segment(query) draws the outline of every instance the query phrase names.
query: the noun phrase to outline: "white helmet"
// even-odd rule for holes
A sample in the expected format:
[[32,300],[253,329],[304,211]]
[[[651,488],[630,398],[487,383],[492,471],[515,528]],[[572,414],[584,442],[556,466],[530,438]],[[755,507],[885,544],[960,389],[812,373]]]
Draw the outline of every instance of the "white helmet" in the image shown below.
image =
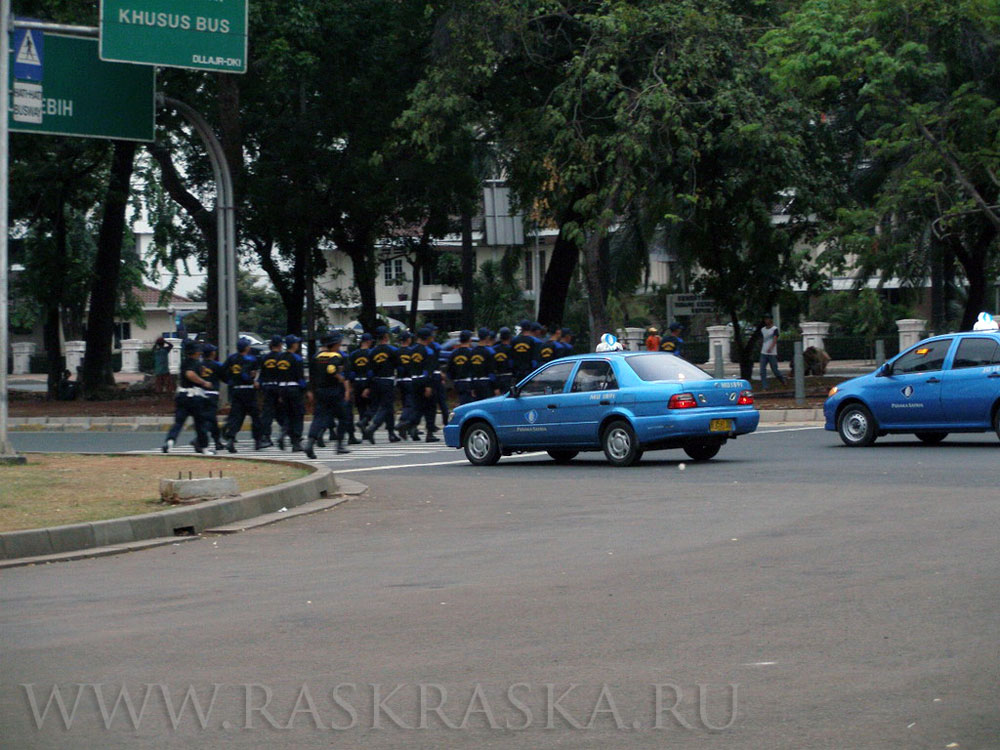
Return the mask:
[[617,338],[617,337],[610,333],[606,333],[601,336],[600,341],[596,347],[595,352],[621,351],[625,348]]
[[1000,325],[989,312],[981,312],[979,315],[977,320],[973,327],[973,331],[991,331],[1000,330]]

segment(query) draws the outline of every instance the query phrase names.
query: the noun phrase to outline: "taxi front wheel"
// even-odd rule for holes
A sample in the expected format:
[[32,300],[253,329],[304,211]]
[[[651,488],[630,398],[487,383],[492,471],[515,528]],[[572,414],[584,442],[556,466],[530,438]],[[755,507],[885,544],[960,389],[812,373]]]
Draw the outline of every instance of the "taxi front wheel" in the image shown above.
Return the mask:
[[877,428],[871,412],[864,406],[860,404],[853,404],[846,407],[841,413],[838,423],[838,432],[844,444],[850,447],[863,447],[873,445],[877,436]]
[[464,450],[468,460],[475,466],[487,466],[496,464],[500,457],[501,453],[498,441],[494,431],[486,422],[476,422],[467,429],[463,443]]

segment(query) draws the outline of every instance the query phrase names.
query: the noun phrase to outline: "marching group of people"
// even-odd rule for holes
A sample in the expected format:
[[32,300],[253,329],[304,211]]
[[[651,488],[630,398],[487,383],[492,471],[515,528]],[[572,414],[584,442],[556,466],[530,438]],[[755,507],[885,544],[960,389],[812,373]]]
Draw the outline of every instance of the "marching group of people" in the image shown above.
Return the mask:
[[[314,447],[325,447],[324,436],[329,432],[338,453],[349,453],[348,444],[375,443],[375,433],[384,425],[391,443],[407,439],[438,443],[436,418],[439,411],[445,425],[449,417],[447,386],[450,381],[461,404],[498,395],[543,363],[573,353],[573,331],[565,326],[548,330],[538,322],[520,321],[517,334],[505,326],[494,332],[486,328],[461,331],[452,349],[447,349],[434,339],[436,327],[430,324],[414,331],[400,330],[394,334],[384,326],[361,336],[359,345],[350,352],[342,351],[343,339],[339,332],[325,334],[320,340],[321,348],[308,367],[301,353],[302,339],[294,335],[271,337],[268,352],[254,352],[249,339],[239,338],[236,352],[220,362],[214,344],[185,341],[175,400],[175,419],[161,450],[171,451],[187,419],[192,418],[196,435],[192,444],[197,452],[236,451],[236,437],[249,416],[255,448],[260,451],[274,445],[271,438],[274,424],[279,426],[278,448],[302,452],[315,459]],[[230,390],[231,411],[221,430],[218,423],[219,389],[224,382]],[[307,400],[314,404],[314,416],[308,435],[302,435]],[[397,393],[403,407],[397,417],[395,409]]]

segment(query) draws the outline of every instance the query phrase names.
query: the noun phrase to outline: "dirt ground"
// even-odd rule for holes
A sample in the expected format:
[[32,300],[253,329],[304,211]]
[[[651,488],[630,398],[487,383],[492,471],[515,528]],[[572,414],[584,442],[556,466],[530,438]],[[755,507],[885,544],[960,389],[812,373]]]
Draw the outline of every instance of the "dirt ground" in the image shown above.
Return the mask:
[[0,466],[0,532],[98,520],[146,513],[173,507],[159,502],[159,479],[176,478],[180,472],[186,479],[190,471],[194,478],[207,477],[211,470],[216,476],[235,477],[241,493],[293,480],[306,475],[308,470],[279,463],[226,459],[205,460],[191,457],[147,456],[104,456],[61,454],[31,454],[26,465]]

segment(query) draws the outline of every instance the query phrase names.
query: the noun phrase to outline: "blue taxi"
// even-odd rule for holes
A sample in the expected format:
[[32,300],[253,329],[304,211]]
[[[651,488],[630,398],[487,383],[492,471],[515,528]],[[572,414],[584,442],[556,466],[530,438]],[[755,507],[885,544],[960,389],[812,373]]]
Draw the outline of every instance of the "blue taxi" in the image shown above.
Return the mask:
[[927,444],[938,444],[950,433],[996,431],[1000,437],[1000,333],[994,330],[955,333],[928,338],[903,352],[872,373],[848,381],[832,389],[824,406],[825,428],[839,433],[841,439],[848,447],[870,446],[881,435],[910,432]]
[[638,462],[646,450],[681,448],[695,461],[710,460],[728,440],[754,431],[760,421],[747,380],[719,380],[674,354],[649,352],[606,352],[565,357],[544,365],[515,385],[507,394],[457,407],[443,433],[448,447],[463,447],[468,460],[475,465],[494,465],[501,456],[519,452],[544,450],[559,464],[572,460],[580,451],[603,451],[608,461],[617,466],[629,466]]

